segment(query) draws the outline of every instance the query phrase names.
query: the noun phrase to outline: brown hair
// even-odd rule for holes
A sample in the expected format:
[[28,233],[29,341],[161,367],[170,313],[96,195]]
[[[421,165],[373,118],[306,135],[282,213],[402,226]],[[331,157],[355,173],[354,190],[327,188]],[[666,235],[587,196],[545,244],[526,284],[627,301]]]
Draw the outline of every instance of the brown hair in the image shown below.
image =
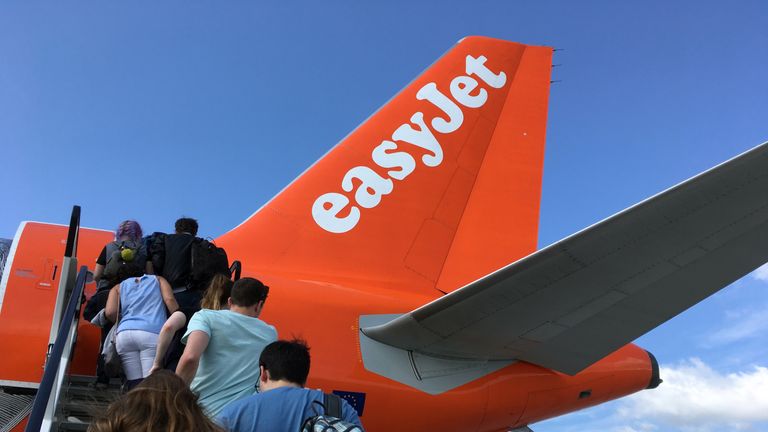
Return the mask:
[[250,307],[256,305],[260,302],[266,301],[269,291],[269,287],[265,285],[259,280],[249,277],[244,277],[235,282],[232,288],[231,297],[231,301],[233,305],[244,307]]
[[210,284],[206,290],[200,304],[203,309],[219,310],[227,305],[227,300],[230,296],[233,282],[223,274],[217,274],[213,276]]
[[188,431],[215,432],[224,432],[221,428],[214,424],[203,412],[197,402],[197,397],[178,376],[168,370],[161,370],[154,373],[142,381],[138,386],[110,405],[104,417],[95,420],[88,428],[88,432],[129,432],[133,431],[152,432],[184,432]]

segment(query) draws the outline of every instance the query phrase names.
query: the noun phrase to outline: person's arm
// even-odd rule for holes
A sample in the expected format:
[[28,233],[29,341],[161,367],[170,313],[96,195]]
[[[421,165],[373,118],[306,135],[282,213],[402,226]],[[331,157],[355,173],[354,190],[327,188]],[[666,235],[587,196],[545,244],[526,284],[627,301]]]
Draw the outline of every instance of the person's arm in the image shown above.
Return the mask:
[[156,276],[159,282],[162,295],[165,304],[170,314],[172,314],[178,310],[179,306],[176,300],[172,289],[170,285],[164,277]]
[[186,322],[186,316],[181,312],[175,311],[168,319],[163,326],[158,336],[155,360],[149,373],[151,374],[163,368],[162,362],[163,362],[166,352],[175,333],[185,326]]
[[356,425],[363,429],[363,427],[356,410],[345,400],[342,397],[341,401],[342,409],[342,420]]
[[93,274],[94,281],[98,283],[102,279],[105,267],[106,261],[106,247],[104,247],[101,252],[97,259]]
[[176,374],[183,379],[188,386],[191,383],[197,371],[201,357],[207,348],[210,338],[206,332],[199,330],[195,330],[189,334],[186,342],[186,346],[176,369]]
[[97,283],[102,279],[104,271],[105,266],[97,263],[95,266],[93,274],[93,280]]
[[108,297],[105,309],[105,314],[108,319],[112,322],[116,322],[118,315],[119,309],[119,305],[120,285],[118,284],[113,287],[110,291]]
[[235,400],[235,401],[228,403],[213,421],[225,431],[233,431],[248,430],[239,424],[242,410],[240,408],[239,400]]

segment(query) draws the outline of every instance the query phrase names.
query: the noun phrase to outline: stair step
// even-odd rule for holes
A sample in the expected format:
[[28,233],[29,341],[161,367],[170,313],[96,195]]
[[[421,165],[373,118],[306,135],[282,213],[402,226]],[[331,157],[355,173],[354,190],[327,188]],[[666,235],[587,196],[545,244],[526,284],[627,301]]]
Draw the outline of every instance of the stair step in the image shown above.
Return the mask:
[[[68,382],[71,386],[80,387],[91,386],[95,383],[96,377],[92,376],[74,375],[68,376]],[[112,378],[108,384],[108,388],[113,389],[120,389],[122,385],[121,379],[117,378]]]
[[88,430],[89,425],[90,421],[88,422],[71,421],[67,420],[59,423],[58,426],[58,431],[82,431],[84,432]]
[[69,377],[62,391],[62,396],[59,403],[58,410],[60,421],[57,426],[59,431],[86,431],[93,417],[103,415],[110,404],[121,396],[121,382],[117,379],[111,380],[107,388],[98,388],[94,387],[95,377],[74,375]]
[[75,416],[79,418],[84,415],[89,417],[104,413],[109,405],[108,403],[93,403],[78,401],[65,400],[60,402],[60,406],[62,413],[66,416]]
[[83,399],[100,400],[110,402],[120,397],[121,393],[119,389],[97,389],[90,387],[77,387],[67,386],[64,390],[65,397],[76,399]]

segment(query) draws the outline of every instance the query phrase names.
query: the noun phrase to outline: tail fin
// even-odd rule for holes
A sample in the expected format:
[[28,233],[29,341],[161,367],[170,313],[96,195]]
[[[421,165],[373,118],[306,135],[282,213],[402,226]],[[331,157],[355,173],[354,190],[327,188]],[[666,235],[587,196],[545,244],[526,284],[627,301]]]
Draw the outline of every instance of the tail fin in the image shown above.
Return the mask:
[[551,52],[548,47],[534,47],[482,37],[466,37],[284,190],[242,224],[220,238],[217,242],[243,261],[246,269],[260,273],[288,272],[330,282],[357,280],[387,281],[388,287],[406,287],[410,290],[451,291],[535,250],[536,245]]

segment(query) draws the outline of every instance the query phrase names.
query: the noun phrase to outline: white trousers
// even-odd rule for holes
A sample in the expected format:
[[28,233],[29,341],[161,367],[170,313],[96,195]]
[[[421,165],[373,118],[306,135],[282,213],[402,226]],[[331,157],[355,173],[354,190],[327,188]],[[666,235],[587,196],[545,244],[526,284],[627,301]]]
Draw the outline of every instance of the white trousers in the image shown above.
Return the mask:
[[156,352],[158,334],[140,330],[124,330],[117,333],[116,344],[117,351],[120,357],[127,380],[134,380],[144,378],[149,375],[149,371],[153,364]]

